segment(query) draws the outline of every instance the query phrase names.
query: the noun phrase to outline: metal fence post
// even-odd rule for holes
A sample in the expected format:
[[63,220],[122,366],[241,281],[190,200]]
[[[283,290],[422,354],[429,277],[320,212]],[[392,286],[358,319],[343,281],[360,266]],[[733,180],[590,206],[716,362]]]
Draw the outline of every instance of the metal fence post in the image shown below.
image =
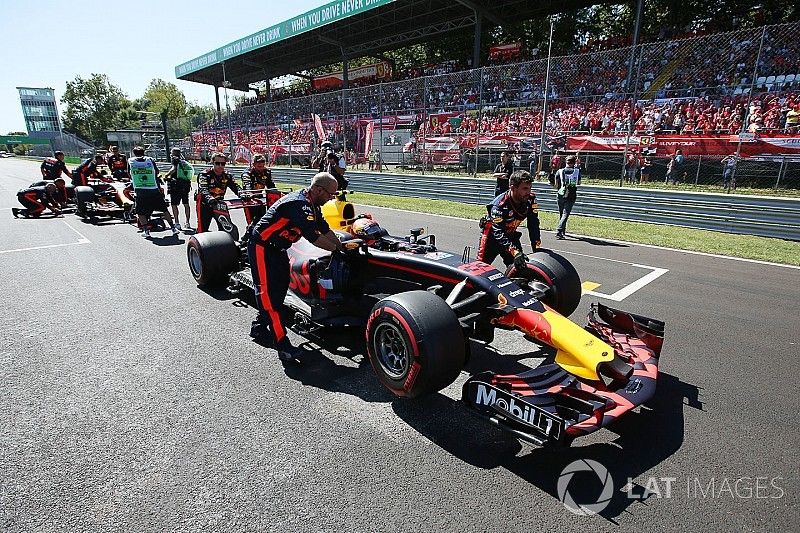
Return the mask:
[[[382,150],[384,142],[383,137],[383,84],[381,81],[379,84],[379,107],[380,141],[378,152],[381,163],[379,167],[379,171],[382,172],[384,161]],[[365,154],[367,158],[368,158],[368,154]],[[373,139],[374,137],[374,130],[373,132]]]
[[425,138],[427,134],[429,118],[427,113],[428,99],[428,76],[423,76],[423,96],[422,100],[423,108],[423,123],[422,121],[424,135],[417,141],[418,149],[418,153],[421,153],[422,175],[425,175],[425,159],[426,161],[425,152]]
[[779,187],[780,182],[784,171],[785,171],[786,156],[784,155],[782,158],[780,168],[778,174],[778,175],[774,188],[776,191]]
[[[766,33],[766,26],[763,26],[759,48],[754,64],[754,67],[749,90],[748,91],[748,97],[745,109],[745,115],[743,119],[741,129],[739,133],[736,152],[736,159],[738,163],[740,157],[742,140],[741,139],[742,133],[748,130],[748,124],[750,116],[750,105],[752,100],[753,92],[755,88],[755,84],[758,74],[758,68],[764,45],[764,41]],[[733,168],[731,180],[734,185],[736,182],[736,176],[739,164]]]
[[477,170],[479,163],[479,152],[481,128],[482,123],[483,99],[483,95],[484,67],[477,70],[479,77],[479,96],[478,121],[476,131],[475,156],[475,162],[473,172],[473,178],[477,178]]
[[702,159],[702,153],[698,158],[698,162],[695,180],[695,186],[699,185],[698,184]]

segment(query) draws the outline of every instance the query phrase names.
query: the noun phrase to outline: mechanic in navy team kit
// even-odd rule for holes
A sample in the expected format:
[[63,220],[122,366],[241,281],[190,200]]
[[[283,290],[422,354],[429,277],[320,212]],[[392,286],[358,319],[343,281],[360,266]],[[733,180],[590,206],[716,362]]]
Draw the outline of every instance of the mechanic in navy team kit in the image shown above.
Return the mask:
[[44,211],[48,209],[56,216],[60,215],[59,203],[57,199],[58,189],[54,183],[48,183],[45,185],[41,185],[19,190],[17,194],[18,201],[24,206],[24,209],[18,208],[12,208],[12,213],[15,218],[21,216],[25,218],[39,218]]
[[54,152],[54,157],[49,157],[44,160],[41,165],[40,168],[41,173],[44,180],[53,181],[61,177],[62,173],[67,175],[68,177],[73,178],[73,174],[68,170],[64,162],[65,154],[61,151]]
[[118,180],[125,181],[130,179],[128,160],[126,156],[120,153],[118,146],[111,146],[111,154],[107,157],[106,162],[113,178]]
[[164,212],[163,216],[167,221],[172,229],[173,235],[177,235],[179,231],[175,226],[167,208],[164,196],[159,186],[160,179],[157,165],[150,157],[146,157],[144,147],[138,146],[133,149],[134,158],[129,163],[132,184],[136,195],[136,210],[139,224],[143,230],[143,237],[150,238],[149,223],[149,218],[154,211]]
[[499,254],[507,266],[514,264],[518,269],[523,268],[527,261],[521,243],[521,234],[517,229],[522,222],[526,220],[531,244],[534,251],[540,246],[541,242],[537,203],[535,195],[531,190],[533,179],[528,171],[517,170],[510,177],[510,190],[499,195],[487,207],[489,214],[481,222],[482,232],[477,259],[490,265]]
[[[244,172],[242,176],[244,188],[248,190],[260,191],[266,189],[274,189],[275,185],[272,178],[272,174],[270,169],[266,167],[266,159],[264,155],[259,154],[254,157],[252,166]],[[248,225],[254,221],[258,221],[266,212],[266,206],[257,206],[245,209],[245,214]]]
[[179,148],[172,148],[171,153],[171,160],[172,168],[165,174],[164,178],[167,182],[167,191],[170,196],[171,207],[177,230],[182,229],[180,223],[178,206],[183,202],[185,213],[186,229],[191,229],[190,220],[190,216],[191,212],[190,208],[189,195],[194,172],[193,166],[183,159]]
[[72,175],[72,184],[75,186],[87,186],[89,179],[99,179],[101,175],[97,169],[97,166],[104,164],[104,157],[99,154],[93,157],[88,159],[79,165],[74,171]]
[[[198,179],[198,188],[196,209],[198,218],[197,233],[208,231],[211,221],[214,216],[214,209],[219,201],[223,199],[229,187],[239,197],[239,188],[231,174],[225,172],[225,166],[228,158],[221,152],[216,152],[211,156],[212,167],[199,174]],[[218,218],[217,221],[218,229],[225,231]]]
[[250,336],[276,349],[281,361],[298,361],[303,350],[292,345],[287,336],[280,315],[289,286],[290,276],[289,258],[286,250],[302,237],[321,249],[331,251],[342,250],[342,244],[322,216],[320,206],[335,197],[337,190],[337,181],[331,174],[322,172],[315,175],[308,188],[285,195],[270,207],[265,214],[252,228],[248,245],[248,256],[255,288],[258,315],[252,324]]

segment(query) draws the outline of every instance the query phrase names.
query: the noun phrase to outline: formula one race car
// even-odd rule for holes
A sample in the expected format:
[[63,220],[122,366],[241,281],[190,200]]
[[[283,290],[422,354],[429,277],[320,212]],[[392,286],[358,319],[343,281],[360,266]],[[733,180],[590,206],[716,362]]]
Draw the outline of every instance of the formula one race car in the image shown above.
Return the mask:
[[[433,393],[453,383],[464,366],[469,352],[468,338],[491,343],[496,329],[520,330],[528,340],[555,348],[554,362],[512,376],[486,372],[470,377],[463,386],[462,401],[473,411],[520,438],[538,444],[569,444],[575,437],[595,431],[649,399],[654,394],[664,323],[599,305],[594,305],[586,329],[565,318],[577,308],[581,295],[580,276],[566,259],[548,249],[531,253],[526,270],[518,271],[512,266],[505,273],[488,264],[468,259],[468,249],[459,254],[437,250],[434,236],[415,229],[403,237],[392,236],[373,222],[360,224],[358,219],[345,221],[355,234],[338,233],[350,253],[332,255],[301,239],[289,249],[291,284],[286,303],[307,326],[324,327],[356,326],[365,330],[369,360],[380,382],[396,396],[411,398]],[[187,248],[190,271],[199,285],[226,284],[234,291],[253,286],[246,254],[226,232],[210,232],[191,237]]]
[[[119,219],[134,224],[138,224],[135,212],[135,205],[136,195],[132,183],[105,178],[100,180],[89,180],[89,184],[85,186],[78,186],[74,188],[74,199],[76,206],[76,215],[95,224],[101,219]],[[163,218],[163,212],[154,212],[150,218],[151,229],[165,230],[167,226]],[[164,199],[168,206],[170,200]]]

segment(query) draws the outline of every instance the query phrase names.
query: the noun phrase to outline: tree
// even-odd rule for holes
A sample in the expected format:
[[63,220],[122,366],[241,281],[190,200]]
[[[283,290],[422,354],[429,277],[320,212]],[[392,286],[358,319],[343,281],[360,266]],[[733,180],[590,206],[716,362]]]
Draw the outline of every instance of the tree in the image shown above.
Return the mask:
[[106,74],[92,74],[87,80],[78,75],[73,81],[67,82],[66,90],[60,101],[67,106],[64,115],[64,122],[65,128],[75,131],[80,135],[91,140],[98,145],[106,144],[105,130],[116,129],[124,126],[124,121],[120,114],[121,110],[130,106],[130,102],[123,91],[111,82]]
[[153,79],[148,86],[144,94],[140,100],[144,107],[141,109],[160,114],[166,110],[168,119],[175,119],[185,116],[187,111],[187,102],[185,96],[175,84],[159,79]]

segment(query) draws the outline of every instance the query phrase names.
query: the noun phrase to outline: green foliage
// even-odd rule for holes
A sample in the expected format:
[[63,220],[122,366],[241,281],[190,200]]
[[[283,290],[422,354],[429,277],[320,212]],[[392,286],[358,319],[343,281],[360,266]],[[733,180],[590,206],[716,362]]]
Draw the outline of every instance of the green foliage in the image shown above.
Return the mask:
[[106,74],[92,74],[87,80],[78,75],[73,81],[66,82],[66,90],[60,101],[67,106],[64,115],[64,122],[65,128],[74,131],[98,145],[106,144],[105,131],[111,129],[117,129],[124,126],[124,116],[119,113],[124,109],[130,107],[130,102],[123,91],[111,82]]
[[153,79],[150,83],[141,99],[136,102],[141,104],[140,109],[160,114],[165,111],[168,119],[175,119],[186,115],[187,107],[187,102],[185,96],[179,88],[173,83],[167,82],[161,79]]

